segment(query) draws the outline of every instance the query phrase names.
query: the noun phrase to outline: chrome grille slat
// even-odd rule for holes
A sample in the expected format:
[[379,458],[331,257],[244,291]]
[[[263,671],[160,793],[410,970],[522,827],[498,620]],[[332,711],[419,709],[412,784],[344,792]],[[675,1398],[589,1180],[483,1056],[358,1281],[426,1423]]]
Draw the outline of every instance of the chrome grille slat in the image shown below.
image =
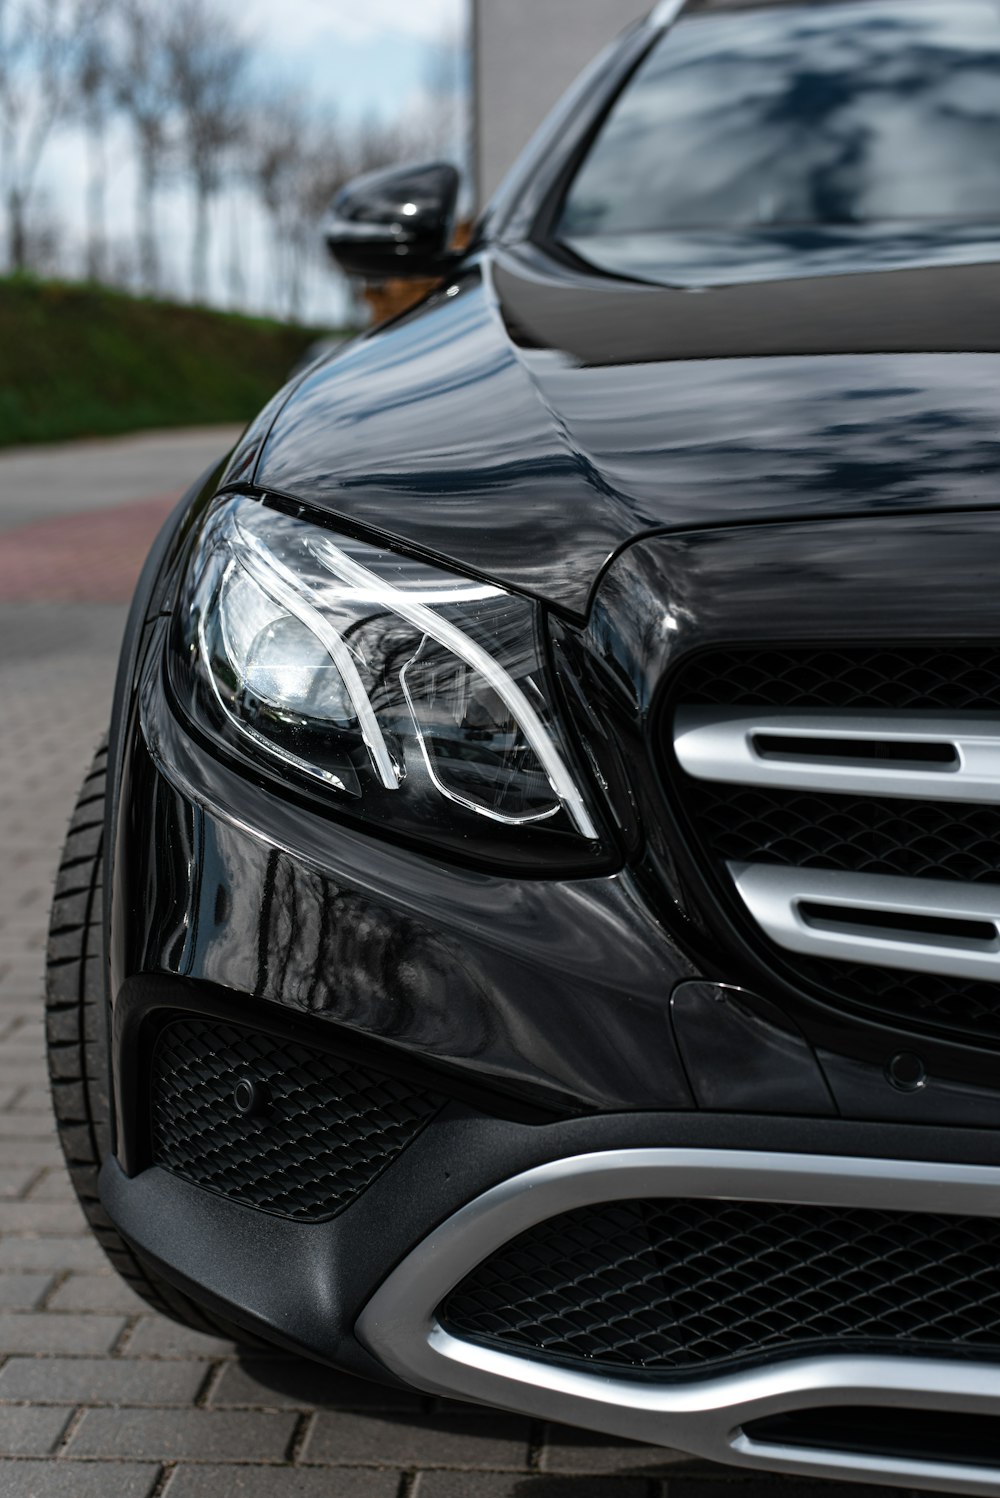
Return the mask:
[[[878,966],[892,965],[914,971],[989,981],[1000,981],[1000,886],[951,884],[947,882],[766,865],[728,865],[729,871],[752,916],[769,938],[784,949],[812,957],[825,957]],[[923,917],[927,929],[924,933],[895,926],[893,916],[905,918],[918,927]],[[989,936],[959,935],[962,926],[983,927]],[[827,912],[827,921],[810,916],[809,907]],[[862,918],[874,915],[885,921],[881,929]],[[946,934],[949,923],[955,927],[954,934]]]
[[[937,714],[782,710],[735,714],[724,709],[681,706],[676,713],[674,747],[683,770],[696,779],[735,784],[905,798],[1000,804],[1000,719],[971,714]],[[788,748],[779,753],[761,753],[760,740],[778,740]],[[944,750],[940,758],[916,762],[919,751]],[[839,748],[836,755],[822,752],[833,740]]]

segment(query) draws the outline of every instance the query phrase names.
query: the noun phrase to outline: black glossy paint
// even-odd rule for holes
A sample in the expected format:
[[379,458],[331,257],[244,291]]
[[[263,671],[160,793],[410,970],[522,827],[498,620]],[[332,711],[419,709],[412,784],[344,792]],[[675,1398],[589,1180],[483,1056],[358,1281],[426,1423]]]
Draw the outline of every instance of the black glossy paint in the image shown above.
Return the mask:
[[667,1009],[671,987],[694,970],[680,951],[664,942],[660,925],[628,874],[563,882],[506,878],[457,867],[374,840],[251,785],[198,748],[173,719],[153,677],[143,691],[142,729],[129,752],[128,818],[119,827],[115,887],[144,892],[123,923],[126,940],[113,950],[112,991],[116,998],[141,974],[175,975],[330,1022],[444,1065],[461,1065],[482,1083],[563,1111],[686,1107],[691,1098],[670,1032]]
[[672,993],[670,1011],[675,1036],[698,1107],[711,1111],[738,1111],[797,1116],[835,1117],[837,1111],[816,1057],[801,1033],[777,1005],[748,992],[718,984],[691,981],[679,984]]
[[327,247],[346,273],[375,281],[387,277],[426,276],[445,274],[451,258],[448,249],[453,229],[461,177],[452,164],[439,162],[409,167],[395,167],[374,172],[346,184],[337,194],[324,230]]
[[330,359],[300,383],[274,424],[253,477],[261,488],[293,496],[332,516],[415,545],[582,615],[599,574],[611,556],[639,534],[786,517],[804,518],[993,505],[1000,489],[1000,391],[992,371],[1000,340],[1000,264],[797,279],[697,293],[631,286],[576,273],[536,249],[488,255],[410,315]]
[[[1000,515],[983,513],[735,528],[650,539],[626,551],[603,579],[588,628],[554,627],[554,665],[568,711],[599,772],[628,855],[620,874],[560,881],[499,877],[385,844],[247,779],[210,756],[176,720],[162,691],[163,628],[154,631],[131,730],[116,858],[112,993],[127,1006],[129,989],[143,974],[172,975],[314,1019],[456,1073],[507,1096],[563,1112],[689,1107],[692,1092],[668,1020],[668,997],[678,980],[699,976],[758,992],[815,1046],[867,1067],[868,1088],[834,1089],[841,1112],[857,1118],[922,1117],[928,1098],[899,1095],[886,1080],[883,1063],[911,1040],[906,1031],[839,1013],[783,983],[703,880],[665,801],[660,766],[648,755],[661,684],[687,652],[720,641],[759,641],[764,618],[772,641],[828,637],[835,619],[838,639],[958,638],[997,630],[992,582],[1000,565]],[[920,1041],[933,1078],[946,1084],[934,1116],[942,1122],[978,1121],[994,1083],[994,1058],[953,1042]],[[694,1088],[703,1106],[748,1105],[745,1032],[732,1025],[719,1039],[716,1091],[701,1076]],[[941,577],[965,580],[965,588],[940,586]]]
[[[714,646],[817,641],[939,642],[1000,639],[995,580],[1000,571],[1000,512],[986,510],[969,514],[891,516],[800,524],[768,524],[649,538],[625,551],[604,576],[586,629],[554,625],[555,657],[578,731],[587,741],[610,791],[624,837],[632,839],[629,866],[648,899],[706,979],[739,986],[780,1004],[814,1046],[868,1064],[868,1095],[855,1088],[834,1095],[845,1116],[916,1118],[926,1102],[894,1092],[885,1077],[884,1064],[898,1049],[910,1049],[903,1031],[844,1013],[802,994],[771,953],[760,949],[757,933],[736,903],[706,881],[700,861],[689,853],[682,812],[670,790],[668,726],[657,717],[673,672],[691,652]],[[995,1055],[983,1049],[922,1036],[919,1048],[934,1078],[993,1089],[1000,1123]],[[952,1092],[954,1122],[965,1115],[957,1092]],[[578,708],[581,701],[590,705],[587,722]]]
[[[360,1369],[350,1326],[368,1288],[448,1208],[512,1170],[570,1149],[649,1141],[995,1160],[1000,1146],[996,1054],[851,1015],[800,991],[689,853],[658,716],[672,672],[688,652],[721,643],[1000,640],[1000,243],[992,230],[863,232],[758,235],[751,257],[732,235],[710,247],[726,272],[697,287],[698,236],[674,244],[677,285],[649,285],[602,276],[550,241],[548,207],[614,90],[642,58],[654,34],[641,26],[617,47],[512,178],[455,276],[416,309],[297,377],[255,420],[228,461],[221,486],[283,496],[312,516],[440,558],[544,601],[553,690],[621,855],[615,872],[561,880],[500,875],[454,854],[418,852],[337,821],[336,809],[223,762],[181,722],[164,688],[165,617],[187,537],[216,483],[193,495],[164,542],[131,623],[112,740],[110,971],[119,1164],[105,1167],[108,1207],[165,1272],[285,1343]],[[203,1008],[377,1053],[386,1068],[429,1070],[455,1103],[444,1134],[435,1126],[330,1237],[257,1228],[247,1209],[208,1207],[146,1167],[142,1146],[143,1026],[161,1003]],[[909,1094],[892,1085],[886,1065],[901,1050],[918,1052],[928,1085]],[[378,1252],[359,1269],[357,1244],[378,1239]]]

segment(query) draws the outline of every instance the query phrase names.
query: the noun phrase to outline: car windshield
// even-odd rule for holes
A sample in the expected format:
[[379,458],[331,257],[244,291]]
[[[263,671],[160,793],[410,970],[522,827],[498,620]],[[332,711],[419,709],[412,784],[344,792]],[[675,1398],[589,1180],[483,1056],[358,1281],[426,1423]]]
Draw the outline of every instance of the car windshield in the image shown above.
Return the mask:
[[642,236],[798,230],[891,228],[902,223],[939,234],[942,224],[1000,221],[1000,3],[996,0],[821,0],[817,3],[738,5],[696,7],[656,43],[611,109],[570,186],[557,224],[556,237],[586,257],[614,263],[617,239],[623,270],[638,257],[653,261],[656,251],[636,249]]

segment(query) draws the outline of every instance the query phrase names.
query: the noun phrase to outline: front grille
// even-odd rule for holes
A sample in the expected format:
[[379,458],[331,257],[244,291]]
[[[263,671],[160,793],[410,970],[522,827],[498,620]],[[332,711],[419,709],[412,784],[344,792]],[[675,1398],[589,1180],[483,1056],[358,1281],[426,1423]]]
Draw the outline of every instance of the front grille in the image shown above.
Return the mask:
[[[768,865],[971,885],[1000,885],[1000,803],[935,798],[933,777],[927,776],[928,794],[917,797],[696,778],[683,772],[668,742],[664,747],[678,814],[703,862],[728,895],[732,888],[728,865]],[[672,734],[678,708],[777,711],[785,724],[817,712],[828,715],[835,740],[837,713],[877,713],[883,726],[905,721],[894,714],[932,714],[946,730],[952,714],[981,715],[984,722],[1000,721],[1000,648],[992,646],[946,647],[785,647],[707,651],[692,658],[680,671],[671,688],[671,709],[662,718]],[[848,961],[781,950],[778,965],[798,984],[840,1004],[925,1030],[977,1039],[1000,1040],[1000,983],[959,974],[912,971],[887,946],[884,961]]]
[[[153,1162],[183,1179],[232,1200],[286,1218],[317,1222],[331,1217],[355,1200],[416,1136],[443,1103],[441,1096],[303,1045],[278,1040],[265,1033],[212,1020],[186,1017],[168,1023],[157,1036],[151,1067],[151,1129]],[[253,1116],[242,1115],[235,1100],[239,1083],[253,1083],[261,1109]]]
[[474,1270],[439,1307],[439,1319],[453,1335],[485,1345],[610,1374],[670,1376],[823,1350],[1000,1357],[1000,1223],[993,1219],[751,1202],[653,1199],[588,1206],[543,1222],[506,1245]]

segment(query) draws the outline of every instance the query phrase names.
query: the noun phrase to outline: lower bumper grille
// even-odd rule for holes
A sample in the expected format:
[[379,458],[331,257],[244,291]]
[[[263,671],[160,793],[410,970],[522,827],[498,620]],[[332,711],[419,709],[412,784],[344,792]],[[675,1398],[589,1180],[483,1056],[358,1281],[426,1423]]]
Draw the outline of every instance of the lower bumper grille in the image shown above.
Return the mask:
[[735,1201],[651,1199],[599,1204],[545,1220],[494,1253],[453,1290],[438,1312],[445,1329],[466,1340],[598,1372],[665,1377],[816,1351],[1000,1356],[1000,1221],[985,1218]]
[[187,1017],[166,1024],[157,1038],[151,1065],[152,1162],[186,1180],[237,1202],[288,1218],[310,1221],[327,1220],[352,1202],[393,1162],[443,1104],[444,1099],[405,1082],[294,1043],[284,1043],[265,1033],[210,1020]]

